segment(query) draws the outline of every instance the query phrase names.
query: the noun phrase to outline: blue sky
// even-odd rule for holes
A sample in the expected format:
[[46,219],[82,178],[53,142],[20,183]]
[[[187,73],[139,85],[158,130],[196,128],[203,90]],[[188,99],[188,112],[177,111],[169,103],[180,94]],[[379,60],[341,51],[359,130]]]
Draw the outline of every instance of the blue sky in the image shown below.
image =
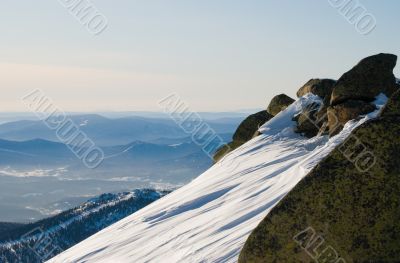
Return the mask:
[[[392,1],[358,0],[376,18],[377,26],[369,35],[362,35],[326,0],[274,0],[200,0],[141,0],[93,0],[94,6],[108,18],[108,27],[101,35],[93,36],[56,0],[29,1],[25,0],[3,0],[0,12],[1,21],[0,26],[0,85],[3,91],[0,102],[4,111],[26,111],[20,98],[33,89],[41,88],[54,100],[57,105],[67,111],[93,111],[158,110],[157,101],[172,93],[178,93],[194,111],[223,111],[253,108],[265,108],[274,94],[285,93],[294,97],[297,89],[309,79],[319,77],[337,78],[364,57],[381,52],[387,52],[400,55],[400,35],[397,28],[400,23],[400,1]],[[395,74],[400,77],[400,67],[396,66]]]

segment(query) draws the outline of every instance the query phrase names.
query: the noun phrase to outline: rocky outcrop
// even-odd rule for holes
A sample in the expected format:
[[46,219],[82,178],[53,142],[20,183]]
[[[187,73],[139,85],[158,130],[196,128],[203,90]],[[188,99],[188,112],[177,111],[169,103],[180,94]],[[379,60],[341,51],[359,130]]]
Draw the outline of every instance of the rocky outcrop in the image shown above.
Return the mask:
[[[368,114],[376,109],[375,105],[372,102],[378,94],[383,93],[389,96],[399,90],[399,82],[393,74],[393,68],[396,66],[397,56],[390,54],[379,54],[362,59],[358,64],[345,74],[337,81],[330,79],[311,79],[297,91],[298,98],[308,93],[312,93],[324,99],[322,105],[317,104],[309,105],[299,114],[292,119],[297,122],[295,131],[302,134],[307,137],[312,137],[318,135],[328,134],[332,136],[340,132],[346,123],[350,120],[355,119],[362,115]],[[250,116],[244,121],[240,125],[233,137],[233,141],[229,144],[225,145],[218,150],[215,155],[214,160],[217,161],[230,151],[235,149],[252,138],[257,135],[258,128],[263,124],[293,103],[293,99],[284,94],[281,94],[274,97],[271,101],[266,111],[263,111]],[[391,106],[390,102],[384,111],[390,111]]]
[[[400,162],[400,118],[397,114],[400,110],[398,97],[394,99],[381,118],[367,122],[354,130],[349,138],[322,161],[278,204],[250,235],[240,254],[239,263],[272,262],[395,262],[400,258]],[[386,115],[391,112],[397,115]]]
[[274,116],[269,114],[266,110],[248,116],[244,121],[243,120],[238,127],[233,136],[233,141],[219,148],[214,155],[214,162],[218,162],[221,158],[231,151],[239,147],[254,137],[258,135],[258,128],[264,124]]
[[331,98],[331,105],[333,106],[348,100],[354,100],[373,101],[375,97],[381,93],[385,94],[389,97],[397,90],[396,79],[393,73],[393,70],[396,64],[397,56],[390,54],[380,54],[368,57],[362,60],[354,67],[340,78],[337,82],[333,90]]
[[297,91],[297,97],[301,97],[308,93],[311,93],[318,96],[323,99],[325,104],[329,104],[331,97],[332,91],[336,81],[331,79],[311,79]]
[[329,128],[329,133],[333,135],[337,134],[348,121],[356,118],[360,115],[366,114],[374,110],[374,105],[370,104],[378,94],[383,93],[389,97],[398,89],[395,76],[393,74],[393,70],[396,64],[397,56],[390,54],[379,54],[368,57],[362,60],[354,67],[340,78],[334,86],[331,97],[331,104],[327,111]]
[[277,115],[280,112],[285,109],[295,101],[295,100],[284,94],[280,94],[280,95],[275,96],[271,101],[267,109],[267,112],[273,116]]

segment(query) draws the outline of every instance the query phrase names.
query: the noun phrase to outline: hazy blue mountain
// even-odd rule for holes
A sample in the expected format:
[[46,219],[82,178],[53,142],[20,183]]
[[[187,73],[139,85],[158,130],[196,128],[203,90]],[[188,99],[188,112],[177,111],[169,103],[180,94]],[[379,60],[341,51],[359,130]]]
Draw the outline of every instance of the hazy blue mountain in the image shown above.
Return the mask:
[[[76,115],[70,116],[74,123],[98,145],[103,146],[110,146],[129,143],[136,140],[143,141],[153,141],[162,138],[180,138],[189,136],[172,120],[168,118],[157,118],[129,117],[114,119],[103,117],[99,115],[92,114],[90,115]],[[8,140],[26,141],[36,139],[41,139],[53,141],[58,141],[55,131],[50,129],[40,120],[21,120],[21,121],[6,123],[0,125],[0,138]],[[242,119],[240,116],[235,118],[227,118],[212,120],[206,122],[218,133],[229,133],[233,132]]]
[[[248,109],[244,110],[225,112],[197,112],[202,119],[207,120],[212,120],[224,118],[241,118],[243,119],[249,115],[249,113],[260,111],[261,110]],[[127,112],[97,112],[97,114],[110,118],[119,118],[137,116],[148,118],[166,118],[167,114],[163,112],[136,111],[129,111]]]
[[9,166],[13,166],[15,165],[19,167],[32,166],[40,166],[53,167],[61,164],[65,165],[75,160],[73,153],[68,148],[66,145],[59,143],[38,139],[27,141],[21,141],[23,142],[3,140],[0,139],[0,165]]
[[77,205],[89,197],[112,191],[125,191],[132,188],[174,186],[185,184],[200,174],[212,165],[212,160],[194,143],[188,138],[183,138],[181,143],[179,139],[173,144],[157,144],[137,141],[124,145],[103,147],[105,158],[101,165],[95,169],[88,169],[83,164],[64,144],[39,139],[19,142],[15,141],[0,140],[0,212],[0,221],[7,221],[24,222],[40,219],[65,210]]

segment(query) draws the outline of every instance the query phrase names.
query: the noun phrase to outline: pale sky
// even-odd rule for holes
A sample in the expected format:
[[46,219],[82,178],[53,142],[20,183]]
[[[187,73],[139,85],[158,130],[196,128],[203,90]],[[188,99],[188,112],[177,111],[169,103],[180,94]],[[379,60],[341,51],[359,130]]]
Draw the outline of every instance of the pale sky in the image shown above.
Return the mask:
[[[41,88],[58,106],[66,111],[98,111],[159,110],[157,102],[172,93],[178,93],[194,111],[226,111],[251,108],[265,108],[274,94],[285,93],[293,97],[299,87],[309,79],[319,77],[337,78],[364,57],[381,52],[400,54],[400,0],[358,0],[377,20],[376,28],[369,35],[362,35],[326,0],[170,0],[93,0],[94,5],[108,20],[108,28],[98,36],[91,35],[58,0],[2,0],[0,11],[0,85],[2,92],[0,103],[3,111],[27,111],[20,98],[35,88]],[[396,66],[395,74],[400,77],[400,67]]]

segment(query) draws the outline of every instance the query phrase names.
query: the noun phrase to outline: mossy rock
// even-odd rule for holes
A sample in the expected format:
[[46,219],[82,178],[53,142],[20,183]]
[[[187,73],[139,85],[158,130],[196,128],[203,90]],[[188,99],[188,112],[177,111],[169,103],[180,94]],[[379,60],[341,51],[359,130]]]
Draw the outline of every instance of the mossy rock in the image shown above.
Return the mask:
[[[357,128],[343,144],[338,147],[315,167],[269,214],[250,235],[240,254],[239,263],[267,262],[400,262],[400,117],[384,117],[366,123]],[[314,230],[316,240],[323,241],[320,247],[316,246],[319,242],[306,246],[307,242],[313,239],[304,234]]]
[[329,103],[332,91],[336,81],[331,79],[311,79],[299,89],[296,95],[299,97],[301,97],[307,94],[307,93],[311,93],[318,96],[328,103]]
[[295,101],[295,100],[284,94],[280,94],[280,95],[275,96],[271,101],[267,109],[267,112],[272,115],[274,116],[285,109]]
[[389,98],[398,88],[393,71],[397,60],[397,56],[390,54],[378,54],[366,58],[360,61],[357,65],[347,72],[339,79],[334,87],[331,97],[331,106],[335,105],[351,99],[356,100],[373,101],[375,97],[381,93],[386,94]]
[[246,142],[253,138],[255,133],[257,132],[260,126],[261,126],[274,117],[265,110],[248,116],[244,121],[242,121],[241,123],[238,127],[233,136],[233,140],[235,141],[242,142]]
[[217,150],[213,158],[215,163],[217,162],[230,152],[234,150],[253,138],[258,135],[258,130],[260,126],[261,126],[274,117],[265,110],[256,113],[249,116],[243,121],[241,123],[236,130],[233,136],[233,141],[229,143],[224,145]]

